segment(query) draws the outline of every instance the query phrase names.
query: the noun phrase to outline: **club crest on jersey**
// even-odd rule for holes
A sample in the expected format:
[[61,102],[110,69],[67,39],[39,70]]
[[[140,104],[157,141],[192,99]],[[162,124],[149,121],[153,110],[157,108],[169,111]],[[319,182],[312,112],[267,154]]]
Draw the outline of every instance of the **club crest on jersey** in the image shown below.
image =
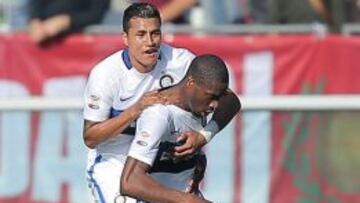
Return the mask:
[[160,79],[160,86],[161,88],[165,88],[170,86],[173,85],[174,81],[174,80],[170,75],[167,74],[163,75]]

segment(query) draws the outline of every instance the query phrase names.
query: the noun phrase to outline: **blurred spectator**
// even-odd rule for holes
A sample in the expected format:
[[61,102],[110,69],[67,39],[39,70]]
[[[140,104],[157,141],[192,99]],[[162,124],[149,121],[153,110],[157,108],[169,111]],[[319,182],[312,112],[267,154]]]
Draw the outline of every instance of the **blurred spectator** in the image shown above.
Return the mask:
[[[325,22],[326,14],[323,9],[324,7],[321,0],[270,0],[269,14],[270,16],[270,23],[281,24],[288,23],[292,24],[301,23]],[[313,8],[316,7],[316,9]]]
[[116,26],[116,27],[120,28],[122,24],[123,13],[126,8],[131,4],[132,0],[120,0],[122,1],[116,0],[111,0],[110,7],[105,16],[102,22],[102,25]]
[[92,24],[99,23],[108,9],[109,8],[110,0],[54,0],[29,0],[30,13],[29,30],[30,36],[35,43],[41,43],[50,41],[55,38],[64,36],[71,33],[81,31],[85,27]]
[[266,23],[268,20],[268,8],[269,0],[249,0],[250,8],[250,12],[252,19],[254,23]]
[[170,22],[178,24],[187,23],[189,23],[187,18],[186,15],[188,10],[198,3],[198,0],[138,0],[138,2],[150,3],[154,5],[158,8],[159,8],[163,22]]
[[248,14],[248,7],[243,7],[244,3],[246,6],[246,0],[220,0],[222,1],[216,0],[202,0],[201,2],[201,6],[204,10],[206,22],[207,25],[231,24],[239,22],[245,22],[244,17],[245,19]]
[[270,23],[289,23],[293,24],[300,23],[308,23],[319,22],[327,24],[331,32],[340,32],[342,24],[345,22],[346,14],[345,6],[346,2],[351,0],[307,0],[303,1],[295,0],[270,0]]
[[360,0],[343,0],[344,6],[344,12],[345,16],[343,19],[344,22],[353,23],[359,23],[360,21]]

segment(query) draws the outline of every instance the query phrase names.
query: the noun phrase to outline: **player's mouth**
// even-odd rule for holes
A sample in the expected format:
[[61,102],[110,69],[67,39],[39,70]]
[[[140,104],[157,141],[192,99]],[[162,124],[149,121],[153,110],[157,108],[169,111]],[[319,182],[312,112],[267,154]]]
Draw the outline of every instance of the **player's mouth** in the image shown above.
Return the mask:
[[149,56],[152,57],[157,57],[158,55],[158,49],[154,48],[149,48],[151,49],[146,50],[144,53]]

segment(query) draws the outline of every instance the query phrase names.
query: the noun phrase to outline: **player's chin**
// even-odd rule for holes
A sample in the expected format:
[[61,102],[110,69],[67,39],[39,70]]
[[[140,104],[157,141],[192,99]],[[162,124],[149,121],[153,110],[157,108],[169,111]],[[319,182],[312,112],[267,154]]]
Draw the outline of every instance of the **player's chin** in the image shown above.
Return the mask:
[[154,66],[157,62],[157,58],[155,57],[149,56],[145,56],[143,60],[143,63],[147,65],[145,66],[150,66],[148,67]]
[[157,61],[157,60],[159,56],[158,52],[154,52],[148,53],[145,52],[144,54],[144,58],[146,58],[146,60],[153,61]]

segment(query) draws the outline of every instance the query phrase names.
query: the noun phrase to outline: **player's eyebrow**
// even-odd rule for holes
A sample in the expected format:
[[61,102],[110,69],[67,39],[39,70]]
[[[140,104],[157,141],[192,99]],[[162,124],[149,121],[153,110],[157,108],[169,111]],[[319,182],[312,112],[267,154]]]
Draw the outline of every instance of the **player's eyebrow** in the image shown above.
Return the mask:
[[205,91],[205,94],[215,99],[219,99],[220,98],[222,94],[217,94],[211,91]]

